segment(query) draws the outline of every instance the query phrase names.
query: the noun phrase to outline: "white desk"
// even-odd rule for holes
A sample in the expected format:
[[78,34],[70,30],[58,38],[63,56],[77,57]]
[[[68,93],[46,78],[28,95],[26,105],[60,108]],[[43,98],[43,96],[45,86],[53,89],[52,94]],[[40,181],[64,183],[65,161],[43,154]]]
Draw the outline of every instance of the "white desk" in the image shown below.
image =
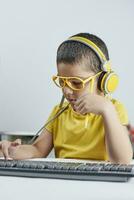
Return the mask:
[[0,179],[0,199],[9,200],[13,199],[14,200],[28,200],[26,199],[35,200],[89,200],[134,200],[134,178],[130,179],[130,181],[125,183],[113,182],[86,181],[66,180],[56,179],[34,178],[12,177],[7,177],[1,176]]

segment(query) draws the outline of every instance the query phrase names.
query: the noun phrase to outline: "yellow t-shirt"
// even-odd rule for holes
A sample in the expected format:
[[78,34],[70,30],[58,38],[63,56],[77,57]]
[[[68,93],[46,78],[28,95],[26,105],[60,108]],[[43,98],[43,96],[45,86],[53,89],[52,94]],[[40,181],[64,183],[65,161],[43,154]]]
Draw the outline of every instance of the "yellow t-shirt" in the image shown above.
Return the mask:
[[[57,158],[65,158],[86,159],[107,160],[108,158],[106,151],[105,142],[105,134],[104,129],[103,120],[101,115],[96,115],[92,113],[90,113],[86,115],[82,115],[76,112],[72,109],[71,105],[69,105],[69,107],[57,118],[51,123],[46,126],[46,128],[49,132],[53,134],[53,141],[55,152],[56,159]],[[126,125],[128,124],[128,119],[127,112],[123,105],[118,101],[114,99],[111,99],[111,100],[115,107],[120,120],[121,124]],[[48,120],[54,116],[59,110],[59,105],[55,106],[51,114],[50,115]],[[63,106],[65,106],[69,103],[65,102]]]

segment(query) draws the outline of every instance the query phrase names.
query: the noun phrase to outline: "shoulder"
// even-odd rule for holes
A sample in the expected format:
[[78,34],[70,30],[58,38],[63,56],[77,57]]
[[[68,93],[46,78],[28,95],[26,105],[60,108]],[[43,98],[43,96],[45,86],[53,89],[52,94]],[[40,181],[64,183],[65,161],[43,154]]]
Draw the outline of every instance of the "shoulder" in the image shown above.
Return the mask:
[[110,99],[114,106],[117,112],[119,118],[122,124],[124,125],[128,124],[129,119],[128,121],[128,115],[127,110],[123,103],[116,99]]
[[60,105],[60,104],[55,105],[53,108],[51,113],[54,114],[55,114],[59,111],[64,108],[68,105],[68,102],[64,102],[61,108]]
[[126,109],[123,103],[120,101],[116,99],[113,99],[113,98],[109,100],[112,102],[116,109],[120,110],[125,109]]

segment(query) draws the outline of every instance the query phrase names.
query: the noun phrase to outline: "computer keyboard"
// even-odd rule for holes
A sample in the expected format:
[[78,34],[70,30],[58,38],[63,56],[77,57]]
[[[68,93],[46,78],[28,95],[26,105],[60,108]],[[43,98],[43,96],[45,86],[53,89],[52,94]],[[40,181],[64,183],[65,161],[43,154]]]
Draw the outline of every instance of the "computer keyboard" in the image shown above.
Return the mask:
[[113,164],[109,163],[101,162],[72,162],[68,161],[64,162],[54,161],[48,161],[42,160],[44,161],[18,160],[2,160],[4,159],[0,160],[0,175],[5,176],[15,176],[24,177],[45,178],[50,178],[63,179],[86,180],[107,181],[127,182],[129,179],[130,178],[134,177],[134,165]]

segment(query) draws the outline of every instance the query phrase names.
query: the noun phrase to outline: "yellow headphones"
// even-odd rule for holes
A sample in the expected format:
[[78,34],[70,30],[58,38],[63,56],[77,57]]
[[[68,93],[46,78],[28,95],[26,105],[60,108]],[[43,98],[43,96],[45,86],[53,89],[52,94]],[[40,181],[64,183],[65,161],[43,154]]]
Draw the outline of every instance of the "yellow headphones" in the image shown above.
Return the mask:
[[105,56],[98,46],[90,40],[86,38],[78,36],[74,36],[66,40],[65,42],[68,41],[77,41],[83,44],[84,44],[92,49],[96,54],[100,60],[101,64],[101,68],[102,72],[99,77],[98,82],[98,89],[102,91],[105,95],[106,94],[114,92],[117,87],[119,82],[119,78],[117,74],[111,69],[111,64],[110,60],[107,60]]

